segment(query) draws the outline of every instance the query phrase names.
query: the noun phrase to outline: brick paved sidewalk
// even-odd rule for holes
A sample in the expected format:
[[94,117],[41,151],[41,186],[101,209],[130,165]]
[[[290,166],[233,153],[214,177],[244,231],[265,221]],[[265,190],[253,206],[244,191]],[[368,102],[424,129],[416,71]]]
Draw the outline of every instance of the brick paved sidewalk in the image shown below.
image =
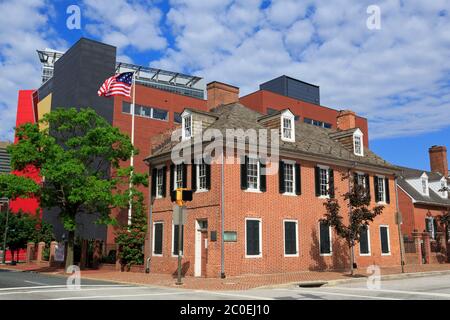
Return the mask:
[[[176,279],[172,276],[167,274],[150,274],[130,272],[122,272],[106,270],[82,270],[82,277],[97,280],[105,280],[137,284],[195,289],[208,290],[243,290],[265,286],[272,286],[290,283],[310,281],[324,281],[352,279],[347,272],[329,271],[320,272],[316,271],[308,271],[278,274],[252,275],[248,275],[229,277],[225,279],[213,278],[203,278],[187,277],[183,278],[183,286],[175,286]],[[32,271],[41,272],[47,274],[64,274],[63,269],[56,269],[34,264],[19,264],[15,266],[4,266],[0,265],[0,268],[11,269],[22,271]],[[415,265],[405,266],[405,273],[411,273],[437,271],[450,271],[450,264],[430,264],[426,265]],[[400,266],[396,267],[387,267],[381,269],[381,275],[401,274],[401,270]],[[361,277],[366,277],[365,269],[358,269],[354,278]]]

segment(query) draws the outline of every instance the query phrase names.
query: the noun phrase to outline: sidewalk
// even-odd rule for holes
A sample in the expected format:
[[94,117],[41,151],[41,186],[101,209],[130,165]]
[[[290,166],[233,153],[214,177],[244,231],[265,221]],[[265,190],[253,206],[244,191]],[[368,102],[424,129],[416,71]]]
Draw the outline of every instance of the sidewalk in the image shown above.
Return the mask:
[[[314,271],[305,271],[292,273],[236,276],[224,279],[216,278],[206,278],[184,277],[182,286],[176,286],[174,277],[168,274],[151,274],[113,271],[105,270],[85,270],[81,271],[82,278],[88,278],[94,280],[104,280],[125,283],[144,285],[171,287],[178,287],[190,289],[207,290],[245,290],[260,287],[277,286],[285,284],[315,281],[337,281],[363,278],[369,275],[365,273],[366,269],[358,269],[355,277],[349,277],[348,272],[326,271],[322,272]],[[6,266],[0,265],[0,269],[5,269],[21,271],[31,271],[40,272],[45,274],[64,275],[63,270],[34,264],[19,264],[15,266]],[[446,271],[450,272],[450,264],[428,264],[426,265],[415,265],[405,266],[405,276],[414,276],[414,273],[427,272],[438,272]],[[401,274],[401,269],[399,265],[398,267],[387,267],[381,269],[381,276]]]

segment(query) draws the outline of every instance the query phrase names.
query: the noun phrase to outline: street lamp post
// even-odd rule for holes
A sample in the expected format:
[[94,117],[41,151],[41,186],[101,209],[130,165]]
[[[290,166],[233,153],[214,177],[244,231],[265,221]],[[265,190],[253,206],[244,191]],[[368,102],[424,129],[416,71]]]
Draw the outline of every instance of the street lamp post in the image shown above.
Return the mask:
[[7,205],[6,216],[4,233],[3,244],[3,251],[2,264],[6,264],[6,246],[8,229],[9,211],[9,201],[8,199]]

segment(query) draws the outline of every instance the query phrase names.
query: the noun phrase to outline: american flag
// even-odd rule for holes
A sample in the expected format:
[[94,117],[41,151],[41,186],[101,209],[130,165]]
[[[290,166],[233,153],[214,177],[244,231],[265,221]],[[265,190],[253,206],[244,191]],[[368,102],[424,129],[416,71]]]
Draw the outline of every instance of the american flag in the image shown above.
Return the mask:
[[131,89],[133,74],[133,72],[125,72],[123,73],[117,74],[105,80],[105,81],[102,85],[98,91],[98,95],[108,97],[108,96],[121,95],[128,97],[131,97]]

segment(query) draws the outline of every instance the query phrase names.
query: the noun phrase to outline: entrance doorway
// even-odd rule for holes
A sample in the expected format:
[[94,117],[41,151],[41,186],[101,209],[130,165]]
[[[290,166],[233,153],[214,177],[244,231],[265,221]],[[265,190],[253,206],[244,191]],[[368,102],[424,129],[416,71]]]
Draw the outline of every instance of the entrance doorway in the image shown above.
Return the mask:
[[196,220],[195,225],[195,258],[194,275],[197,277],[205,276],[206,274],[207,257],[208,243],[207,220]]

